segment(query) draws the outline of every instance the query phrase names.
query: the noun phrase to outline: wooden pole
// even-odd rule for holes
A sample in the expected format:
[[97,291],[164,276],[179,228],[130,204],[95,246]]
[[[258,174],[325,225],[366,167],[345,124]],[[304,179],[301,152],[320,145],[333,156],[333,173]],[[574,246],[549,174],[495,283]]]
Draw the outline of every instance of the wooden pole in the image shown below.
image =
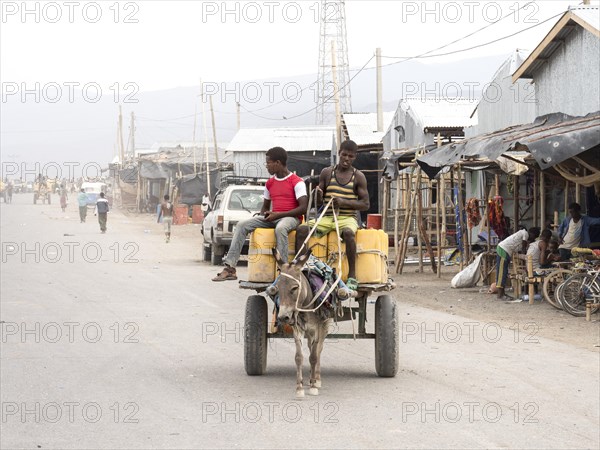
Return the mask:
[[120,159],[121,165],[124,166],[125,164],[125,153],[123,139],[123,129],[122,108],[120,104],[119,106],[119,124],[118,128],[119,132],[119,139]]
[[534,169],[534,173],[533,194],[533,226],[539,226],[538,223],[538,218],[540,217],[538,214],[538,200],[539,194],[538,196],[539,191],[538,186],[539,173],[538,171]]
[[398,252],[399,227],[400,206],[400,202],[402,183],[402,178],[398,177],[396,180],[396,198],[395,202],[394,223],[394,247],[396,256]]
[[513,189],[514,189],[513,196],[513,203],[514,201],[513,209],[514,231],[515,233],[518,227],[519,221],[519,176],[515,174],[514,178]]
[[565,217],[567,216],[568,212],[568,200],[569,186],[569,182],[565,180],[564,199],[564,211]]
[[438,265],[437,268],[437,274],[438,278],[441,278],[442,254],[441,236],[440,221],[440,200],[441,202],[440,193],[440,189],[439,178],[436,184],[436,233]]
[[389,185],[390,181],[385,178],[383,178],[383,195],[382,218],[382,226],[383,230],[387,232],[387,227],[388,209],[389,199],[388,201],[389,191]]
[[376,48],[376,86],[377,108],[377,132],[383,132],[383,112],[382,89],[382,76],[381,53],[381,48]]
[[543,172],[540,172],[540,196],[539,194],[540,200],[540,222],[538,226],[543,227],[545,223],[545,208],[546,210],[545,199],[546,195],[545,188],[545,177]]
[[463,251],[461,253],[461,271],[466,261],[467,263],[470,258],[469,251],[469,242],[467,228],[467,224],[464,223],[463,210],[464,212],[464,205],[462,191],[463,191],[462,180],[462,172],[460,166],[456,165],[457,183],[457,201],[459,209],[458,220],[460,225]]
[[[533,279],[534,275],[532,255],[528,255],[526,263],[527,264],[528,288],[529,303],[530,305],[534,304],[534,299],[535,293]],[[539,245],[536,242],[535,245]],[[530,244],[533,245],[535,244]]]
[[417,208],[416,227],[418,248],[419,264],[419,273],[423,273],[423,256],[422,235],[421,231],[422,227],[422,204],[421,177],[421,170],[417,168],[417,177],[415,189],[415,193],[417,196]]
[[[396,273],[401,273],[406,255],[408,245],[407,241],[410,230],[413,211],[415,202],[415,198],[414,193],[412,193],[409,202],[406,207],[405,219],[400,245],[400,251],[398,255],[396,255]],[[407,178],[407,184],[409,192],[411,188],[411,179],[409,175]]]
[[[431,245],[430,240],[425,227],[424,228],[423,222],[422,191],[420,188],[421,184],[422,172],[419,167],[418,172],[417,185],[419,186],[419,190],[417,199],[419,212],[418,217],[418,221],[419,235],[421,235],[421,239],[425,244],[426,249],[430,256],[430,262],[432,267],[433,273],[437,272],[436,260],[433,253],[433,249]],[[422,264],[420,264],[420,270],[422,273]],[[422,263],[422,255],[419,262]]]
[[447,219],[446,196],[446,178],[445,174],[441,174],[439,179],[441,184],[440,187],[440,207],[442,216],[441,217],[442,220],[441,239],[444,247],[446,245],[447,237]]
[[209,103],[211,115],[212,128],[213,136],[213,141],[215,157],[215,162],[218,169],[219,166],[218,147],[217,142],[217,138],[215,122],[215,117],[213,107],[212,95],[210,96],[209,97]]

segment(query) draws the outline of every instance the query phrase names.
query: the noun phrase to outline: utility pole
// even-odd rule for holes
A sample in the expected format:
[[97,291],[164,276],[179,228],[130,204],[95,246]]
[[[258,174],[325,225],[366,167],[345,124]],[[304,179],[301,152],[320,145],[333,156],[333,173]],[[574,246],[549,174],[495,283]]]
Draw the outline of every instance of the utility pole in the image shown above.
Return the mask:
[[135,157],[135,117],[134,112],[131,112],[131,120],[130,131],[131,151],[131,158],[134,159]]
[[383,117],[382,94],[382,83],[381,52],[381,48],[376,48],[376,82],[377,104],[377,132],[383,132]]
[[215,161],[218,169],[219,163],[217,141],[217,140],[214,111],[213,108],[212,96],[213,95],[209,96],[209,102],[211,114],[212,127],[213,135],[214,148],[215,156]]
[[332,70],[335,104],[336,128],[336,135],[337,143],[336,147],[339,148],[341,141],[341,121],[340,104],[339,89],[337,75],[336,55],[335,50],[335,41],[331,41]]
[[196,129],[197,109],[197,101],[195,100],[194,120],[193,131],[193,142],[192,140],[193,146],[193,156],[194,172],[194,176],[197,172],[196,161]]
[[120,104],[119,107],[119,111],[118,132],[119,140],[120,156],[120,160],[122,167],[125,163],[124,147],[123,138],[123,125],[122,108]]
[[201,80],[201,93],[202,111],[203,127],[204,149],[206,164],[206,172],[207,190],[209,198],[211,197],[210,174],[210,166],[208,149],[207,138],[206,116],[205,112],[204,95],[203,84]]
[[237,129],[239,132],[240,128],[240,103],[238,102],[236,102],[237,116]]

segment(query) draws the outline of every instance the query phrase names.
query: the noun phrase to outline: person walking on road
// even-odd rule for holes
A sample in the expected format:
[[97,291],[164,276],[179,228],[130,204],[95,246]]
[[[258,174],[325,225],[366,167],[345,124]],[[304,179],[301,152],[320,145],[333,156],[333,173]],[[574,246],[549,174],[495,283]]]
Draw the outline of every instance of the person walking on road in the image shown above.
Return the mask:
[[66,212],[65,211],[67,207],[67,201],[68,197],[67,196],[67,192],[66,188],[61,188],[60,199],[60,204],[62,212]]
[[105,197],[104,192],[100,192],[100,197],[97,201],[95,209],[95,216],[97,212],[97,214],[100,227],[102,234],[106,233],[107,227],[107,215],[109,211],[109,206],[108,201]]
[[164,200],[161,204],[160,211],[157,220],[157,224],[162,220],[166,239],[166,243],[170,243],[171,229],[173,218],[173,203],[171,203],[169,195],[164,195]]
[[77,197],[78,205],[79,207],[80,223],[84,223],[86,221],[87,211],[87,205],[88,199],[84,189],[81,189]]

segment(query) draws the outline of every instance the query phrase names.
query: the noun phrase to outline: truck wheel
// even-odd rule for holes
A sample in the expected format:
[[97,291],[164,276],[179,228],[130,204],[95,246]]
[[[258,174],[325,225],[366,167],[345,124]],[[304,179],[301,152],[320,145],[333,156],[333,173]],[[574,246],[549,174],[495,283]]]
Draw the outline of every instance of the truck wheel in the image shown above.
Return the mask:
[[212,250],[210,245],[208,244],[203,244],[203,250],[202,254],[203,256],[202,260],[206,262],[210,262],[211,260]]
[[398,321],[396,303],[389,295],[382,295],[377,298],[375,305],[375,361],[377,374],[381,377],[393,377],[397,374],[399,358],[399,344]]
[[211,264],[214,265],[221,265],[223,260],[224,252],[224,247],[216,244],[212,244],[211,255]]
[[244,339],[244,364],[247,375],[261,375],[265,373],[267,364],[267,335],[268,317],[267,303],[264,297],[257,295],[251,295],[247,300],[245,314]]

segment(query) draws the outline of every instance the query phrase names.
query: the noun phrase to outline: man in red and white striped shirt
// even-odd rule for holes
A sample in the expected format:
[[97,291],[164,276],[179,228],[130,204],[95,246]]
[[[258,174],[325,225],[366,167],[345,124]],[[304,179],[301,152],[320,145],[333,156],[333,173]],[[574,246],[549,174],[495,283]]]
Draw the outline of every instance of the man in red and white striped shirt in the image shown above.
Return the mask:
[[301,178],[287,169],[287,153],[282,147],[275,147],[268,150],[266,154],[266,167],[271,177],[266,184],[264,194],[264,200],[259,217],[250,218],[237,224],[230,248],[224,261],[225,267],[217,276],[211,280],[216,281],[237,280],[235,267],[239,259],[244,242],[248,234],[257,228],[275,228],[276,246],[281,256],[286,258],[288,253],[288,234],[299,226],[302,220],[302,216],[306,213],[308,201],[305,183]]

